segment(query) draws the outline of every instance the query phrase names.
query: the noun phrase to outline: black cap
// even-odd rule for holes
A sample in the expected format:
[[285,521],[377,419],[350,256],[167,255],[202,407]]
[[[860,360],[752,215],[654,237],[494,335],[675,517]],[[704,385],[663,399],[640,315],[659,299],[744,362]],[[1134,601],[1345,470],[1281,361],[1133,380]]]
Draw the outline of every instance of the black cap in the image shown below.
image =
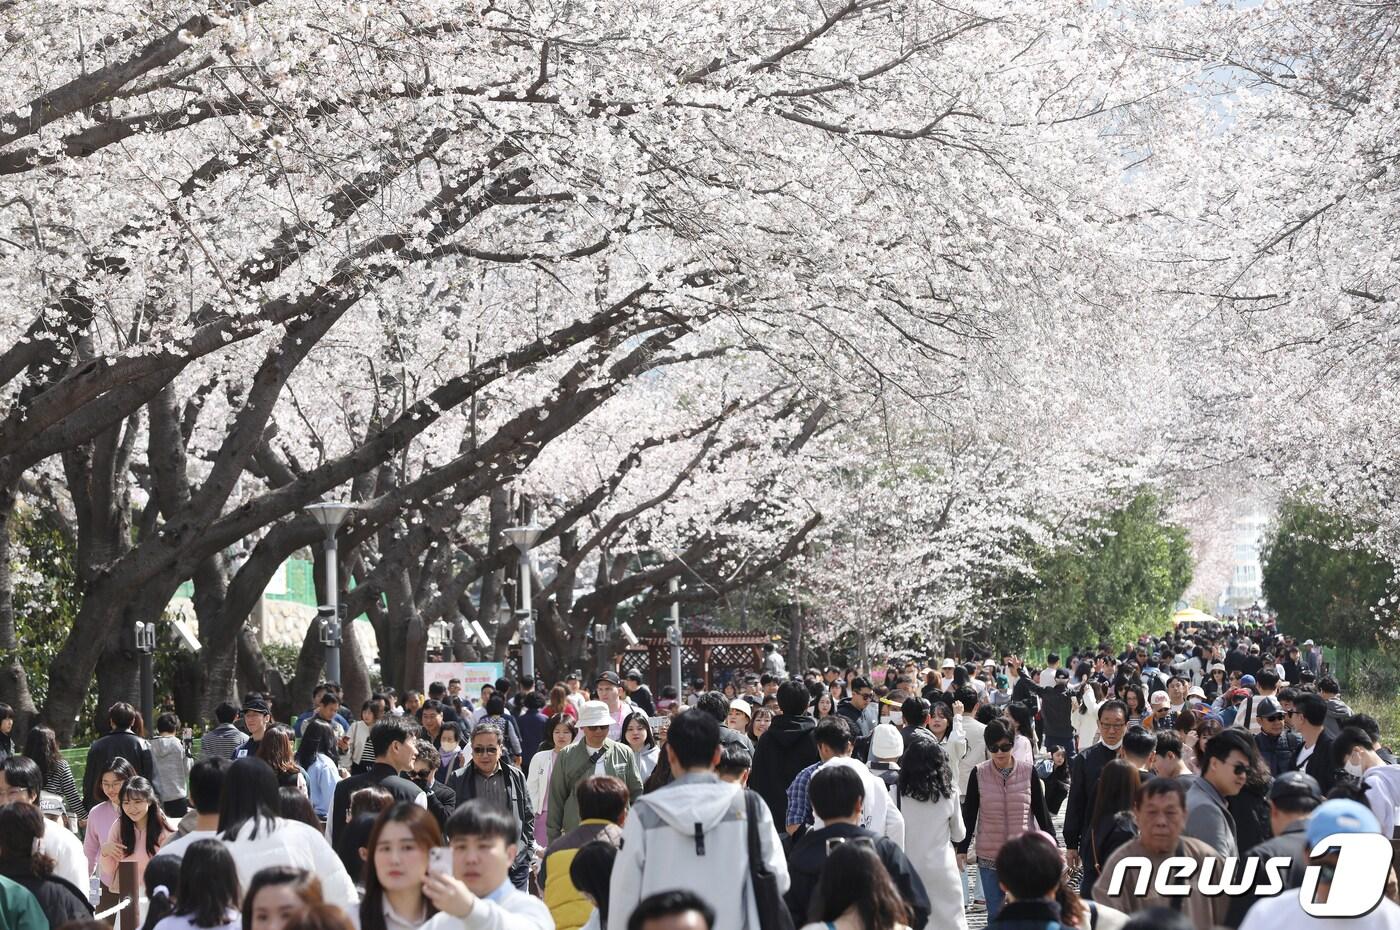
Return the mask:
[[1315,778],[1302,771],[1289,771],[1274,778],[1269,789],[1269,799],[1272,801],[1284,799],[1295,800],[1310,800],[1317,804],[1321,804],[1322,796],[1319,784]]
[[271,715],[271,710],[267,702],[259,698],[251,698],[244,701],[242,708],[242,712],[257,712],[266,715]]
[[582,671],[577,669],[572,671],[566,676],[566,680],[582,680]]
[[1060,668],[1055,670],[1054,678],[1058,680],[1060,679],[1067,680],[1070,676],[1069,670],[1065,668]]
[[633,681],[641,682],[643,679],[642,674],[639,669],[629,669],[626,675],[626,678]]
[[606,681],[616,686],[620,686],[621,682],[618,676],[613,671],[603,671],[595,678],[595,684],[601,682]]

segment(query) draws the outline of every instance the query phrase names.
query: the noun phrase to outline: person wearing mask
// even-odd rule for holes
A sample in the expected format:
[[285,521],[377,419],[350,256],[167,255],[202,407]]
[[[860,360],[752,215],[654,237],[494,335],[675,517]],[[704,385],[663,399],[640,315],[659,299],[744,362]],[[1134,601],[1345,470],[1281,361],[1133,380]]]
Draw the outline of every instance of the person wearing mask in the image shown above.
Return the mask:
[[[1125,843],[1104,862],[1101,876],[1093,888],[1093,901],[1131,915],[1157,907],[1180,910],[1197,930],[1212,930],[1224,917],[1228,899],[1222,895],[1207,895],[1193,882],[1190,894],[1184,897],[1164,897],[1157,893],[1155,878],[1166,859],[1173,857],[1189,857],[1200,863],[1218,858],[1216,851],[1204,841],[1183,834],[1186,824],[1186,791],[1177,780],[1153,778],[1140,787],[1134,801],[1133,810],[1139,833],[1136,838]],[[1143,895],[1135,894],[1137,869],[1131,870],[1115,893],[1110,893],[1119,861],[1129,857],[1145,857],[1149,862],[1154,880]],[[1220,874],[1221,862],[1211,866]]]
[[358,790],[371,786],[383,787],[397,801],[409,801],[427,809],[427,799],[423,790],[400,774],[411,770],[417,755],[416,742],[402,719],[386,716],[371,730],[370,743],[375,754],[375,763],[368,772],[339,781],[334,790],[331,815],[327,821],[327,833],[333,845],[339,848],[339,840],[346,823],[346,814],[351,796]]
[[785,826],[789,835],[797,834],[806,824],[823,825],[814,815],[809,796],[810,780],[820,768],[830,765],[854,767],[866,783],[866,801],[862,808],[861,826],[888,837],[902,848],[904,840],[904,820],[898,809],[888,801],[888,795],[881,781],[863,764],[853,757],[853,743],[849,721],[845,717],[833,715],[820,721],[814,731],[820,762],[801,771],[787,790],[787,813]]
[[161,847],[155,858],[182,855],[191,844],[200,839],[217,837],[222,790],[227,771],[231,764],[227,759],[220,756],[213,756],[196,763],[192,768],[189,777],[189,795],[195,817],[192,822],[187,816],[181,826],[191,825],[186,832],[171,839]]
[[[738,786],[721,781],[713,771],[720,758],[719,724],[708,714],[691,711],[675,716],[670,727],[665,752],[675,780],[664,789],[637,799],[623,829],[623,844],[612,875],[608,930],[626,930],[629,916],[646,895],[674,886],[676,876],[684,875],[688,885],[701,889],[717,912],[717,926],[739,930],[760,930],[753,895],[744,891],[752,870],[762,868],[772,875],[779,894],[787,891],[790,882],[781,843],[764,803]],[[750,831],[754,830],[762,862],[750,862]]]
[[1302,739],[1302,743],[1295,756],[1293,764],[1296,770],[1304,771],[1316,780],[1324,796],[1330,792],[1336,781],[1339,767],[1334,764],[1333,751],[1334,738],[1326,733],[1327,704],[1319,695],[1309,692],[1299,692],[1296,697],[1292,713],[1285,712],[1285,720],[1297,730]]
[[1005,902],[996,918],[989,920],[989,930],[1061,930],[1064,915],[1056,897],[1061,885],[1063,867],[1058,848],[1044,836],[1034,833],[1026,833],[1005,842],[998,851],[994,869],[1000,880],[999,891]]
[[1114,759],[1106,765],[1098,781],[1092,816],[1089,854],[1083,861],[1083,872],[1080,883],[1081,889],[1091,892],[1105,862],[1119,846],[1136,836],[1137,830],[1132,818],[1133,799],[1142,781],[1139,767],[1126,759]]
[[579,783],[592,775],[611,775],[627,784],[633,801],[642,793],[642,784],[632,751],[629,747],[609,737],[614,717],[604,701],[587,701],[580,712],[579,727],[583,732],[583,738],[558,753],[548,785],[547,834],[551,842],[579,825],[576,790]]
[[457,805],[456,795],[452,788],[437,780],[438,773],[439,751],[427,739],[417,739],[415,745],[417,754],[408,778],[423,791],[429,813],[437,820],[440,828],[444,827],[447,818]]
[[86,889],[80,889],[62,876],[55,873],[55,860],[43,852],[43,842],[46,832],[45,819],[36,806],[26,801],[14,801],[0,805],[0,876],[17,883],[33,894],[52,928],[67,921],[92,919],[93,911],[88,901]]
[[1303,744],[1303,738],[1299,733],[1285,728],[1286,715],[1283,707],[1275,697],[1267,697],[1260,701],[1256,708],[1256,718],[1258,730],[1253,736],[1260,756],[1273,778],[1296,768],[1295,759]]
[[478,799],[461,804],[449,819],[446,830],[452,852],[453,875],[429,871],[423,889],[438,912],[423,926],[429,930],[553,930],[554,924],[545,902],[516,888],[509,878],[510,869],[518,859],[517,842],[522,831],[510,814]]
[[1004,843],[1036,825],[1052,837],[1054,829],[1041,784],[1031,767],[1014,759],[1012,733],[1004,721],[997,719],[988,724],[985,733],[989,755],[988,761],[977,766],[962,805],[962,817],[966,833],[964,838],[955,844],[959,869],[965,869],[967,854],[975,836],[978,874],[986,901],[989,920],[997,914],[1002,904],[1002,897],[995,866],[998,851]]
[[[927,924],[927,899],[923,896],[918,877],[906,864],[886,857],[892,855],[903,857],[898,850],[848,839],[838,843],[839,837],[832,837],[819,848],[803,842],[803,858],[821,859],[818,872],[804,871],[804,884],[809,878],[816,892],[807,895],[801,909],[815,922],[804,924],[798,918],[795,925],[819,930],[888,930],[919,929]],[[898,875],[891,872],[891,862],[901,870]],[[908,887],[900,888],[901,879]],[[868,841],[869,837],[855,838]]]
[[[962,840],[965,832],[956,786],[942,748],[924,734],[916,734],[907,745],[898,774],[898,781],[891,789],[892,800],[906,821],[905,853],[927,892],[931,905],[931,927],[966,929],[967,923],[963,904],[961,874],[952,845]],[[829,824],[832,819],[822,816]]]
[[377,817],[366,846],[366,861],[364,891],[357,909],[353,912],[358,930],[410,930],[426,923],[434,912],[424,892],[424,884],[427,877],[430,851],[443,845],[442,832],[435,818],[428,812],[410,803],[398,802]]
[[787,802],[786,789],[803,769],[821,761],[813,735],[818,722],[808,711],[812,692],[800,682],[788,681],[780,685],[777,694],[781,715],[775,718],[768,731],[759,739],[753,757],[749,786],[765,800],[775,823],[786,824]]
[[1365,791],[1365,799],[1379,823],[1383,836],[1394,837],[1398,821],[1397,809],[1400,805],[1400,765],[1387,764],[1378,754],[1376,745],[1368,733],[1359,727],[1348,727],[1342,730],[1334,742],[1333,751],[1334,762],[1342,767],[1349,776],[1359,779]]
[[88,751],[84,772],[83,797],[90,809],[107,799],[98,791],[98,781],[113,759],[120,758],[126,760],[136,774],[150,780],[154,772],[154,763],[149,743],[133,731],[138,715],[130,704],[118,701],[109,708],[107,718],[110,732],[92,743]]
[[1239,854],[1237,826],[1226,801],[1244,789],[1250,768],[1254,765],[1253,744],[1248,735],[1232,727],[1212,738],[1206,745],[1200,758],[1202,769],[1201,776],[1187,791],[1187,815],[1185,835],[1204,841],[1222,857],[1233,857]]
[[235,749],[232,758],[235,760],[257,756],[260,743],[266,733],[273,724],[272,710],[270,704],[261,696],[254,694],[245,698],[242,708],[242,719],[250,737]]
[[572,864],[583,848],[592,844],[606,844],[616,849],[622,842],[622,825],[626,822],[631,797],[625,784],[608,776],[593,776],[584,780],[577,789],[580,818],[579,826],[550,844],[540,868],[539,880],[543,890],[543,898],[554,919],[557,930],[578,930],[587,923],[594,906],[585,897],[572,878]]
[[458,805],[478,799],[515,817],[520,827],[520,833],[512,844],[519,856],[510,871],[510,880],[519,888],[525,891],[534,860],[534,816],[524,773],[505,759],[505,735],[500,726],[490,722],[483,722],[474,729],[471,739],[471,762],[449,777],[448,786],[454,793]]
[[1128,724],[1128,710],[1122,702],[1110,699],[1099,705],[1097,711],[1097,728],[1100,735],[1100,741],[1076,754],[1070,762],[1070,788],[1064,820],[1064,837],[1066,849],[1066,861],[1070,868],[1077,866],[1087,852],[1092,823],[1092,805],[1096,794],[1098,778],[1108,762],[1117,757]]
[[1245,854],[1245,860],[1256,859],[1255,890],[1232,896],[1224,924],[1230,927],[1238,927],[1253,904],[1260,899],[1256,890],[1266,882],[1264,863],[1273,858],[1287,858],[1294,864],[1285,874],[1285,889],[1300,887],[1306,865],[1306,828],[1312,813],[1323,801],[1319,787],[1314,779],[1302,772],[1293,771],[1281,774],[1272,781],[1269,791],[1270,819],[1272,837],[1250,848]]

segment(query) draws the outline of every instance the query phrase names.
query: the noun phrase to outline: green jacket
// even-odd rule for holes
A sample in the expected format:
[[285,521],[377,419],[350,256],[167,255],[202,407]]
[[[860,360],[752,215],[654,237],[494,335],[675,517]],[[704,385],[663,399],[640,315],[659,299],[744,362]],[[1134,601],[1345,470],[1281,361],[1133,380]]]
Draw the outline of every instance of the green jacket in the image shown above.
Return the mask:
[[[590,761],[591,752],[582,739],[560,751],[556,759],[549,784],[548,799],[547,836],[551,843],[562,835],[578,826],[580,822],[575,788],[580,782],[594,774],[596,764]],[[642,786],[633,752],[627,745],[608,739],[600,750],[603,754],[604,773],[622,780],[627,786],[633,801],[641,794]]]
[[0,875],[0,930],[49,930],[49,922],[34,895],[18,883]]

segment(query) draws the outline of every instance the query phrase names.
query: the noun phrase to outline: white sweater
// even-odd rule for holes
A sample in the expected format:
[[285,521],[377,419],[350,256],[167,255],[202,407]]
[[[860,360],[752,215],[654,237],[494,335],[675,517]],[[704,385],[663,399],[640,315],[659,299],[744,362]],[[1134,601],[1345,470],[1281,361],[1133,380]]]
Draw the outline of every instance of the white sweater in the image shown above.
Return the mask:
[[84,851],[83,843],[77,836],[60,824],[45,818],[44,823],[45,832],[40,841],[41,852],[55,860],[54,874],[70,882],[85,895],[89,893],[91,870]]
[[520,891],[512,886],[491,895],[495,900],[480,897],[467,918],[459,918],[441,911],[424,924],[421,930],[555,930],[555,923],[549,910],[542,900]]
[[246,889],[256,873],[264,868],[281,865],[306,870],[320,878],[324,900],[348,911],[358,902],[358,894],[352,879],[326,839],[319,831],[302,822],[276,818],[270,822],[264,821],[257,831],[257,838],[248,838],[253,831],[253,822],[245,823],[234,840],[224,842],[235,862],[241,885]]

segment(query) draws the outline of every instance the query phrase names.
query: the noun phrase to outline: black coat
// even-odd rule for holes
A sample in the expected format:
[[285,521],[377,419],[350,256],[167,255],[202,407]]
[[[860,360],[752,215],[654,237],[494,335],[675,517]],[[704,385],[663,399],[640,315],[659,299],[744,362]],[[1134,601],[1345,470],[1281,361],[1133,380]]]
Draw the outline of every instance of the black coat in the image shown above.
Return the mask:
[[455,793],[452,788],[441,782],[434,780],[427,792],[427,803],[429,812],[437,819],[440,827],[445,827],[446,820],[456,808],[457,804]]
[[[505,773],[508,802],[512,812],[519,822],[521,831],[516,859],[509,872],[512,884],[524,891],[533,860],[534,840],[534,815],[524,773],[518,768],[502,761],[501,766]],[[476,785],[472,774],[475,770],[474,764],[468,764],[450,775],[446,786],[453,791],[458,805],[474,799],[476,795]]]
[[149,742],[129,731],[121,731],[104,736],[92,743],[88,751],[83,782],[83,804],[89,810],[100,801],[106,801],[105,797],[97,797],[101,777],[112,760],[119,757],[127,760],[135,768],[136,774],[149,780],[153,778],[154,766]]
[[1064,836],[1066,848],[1076,850],[1084,857],[1088,847],[1090,822],[1099,778],[1106,764],[1117,756],[1117,751],[1109,749],[1100,742],[1091,747],[1076,754],[1070,764],[1070,788],[1064,822]]
[[[1339,771],[1332,760],[1334,739],[1324,732],[1319,737],[1313,753],[1302,766],[1303,771],[1317,780],[1324,796],[1334,787]],[[1297,756],[1302,750],[1301,744],[1295,756],[1295,769],[1297,766]]]
[[65,879],[55,876],[37,877],[27,870],[20,870],[11,866],[0,870],[0,874],[27,889],[36,899],[41,909],[48,919],[50,926],[55,928],[69,920],[91,920],[94,912],[85,895]]
[[853,756],[862,762],[867,760],[871,738],[870,734],[863,734],[864,718],[862,712],[856,709],[849,698],[843,698],[838,704],[835,710],[836,714],[847,719],[850,724],[854,742],[854,749]]
[[869,839],[902,897],[913,913],[909,925],[913,930],[923,930],[932,911],[926,888],[906,856],[892,840],[852,824],[833,824],[818,830],[809,831],[794,847],[788,859],[790,887],[784,899],[793,917],[794,926],[799,927],[816,918],[809,915],[811,902],[827,858],[827,839]]
[[336,847],[341,833],[346,825],[346,814],[349,808],[349,801],[354,792],[365,787],[378,786],[388,791],[395,801],[416,802],[418,797],[425,792],[410,780],[403,777],[389,765],[376,762],[370,770],[362,774],[352,776],[339,782],[335,788],[331,815],[332,845]]
[[770,727],[759,739],[753,757],[748,787],[760,795],[768,806],[776,825],[786,824],[787,797],[786,790],[802,770],[820,760],[813,736],[816,724],[815,718],[805,715],[795,717],[783,714],[774,718]]

